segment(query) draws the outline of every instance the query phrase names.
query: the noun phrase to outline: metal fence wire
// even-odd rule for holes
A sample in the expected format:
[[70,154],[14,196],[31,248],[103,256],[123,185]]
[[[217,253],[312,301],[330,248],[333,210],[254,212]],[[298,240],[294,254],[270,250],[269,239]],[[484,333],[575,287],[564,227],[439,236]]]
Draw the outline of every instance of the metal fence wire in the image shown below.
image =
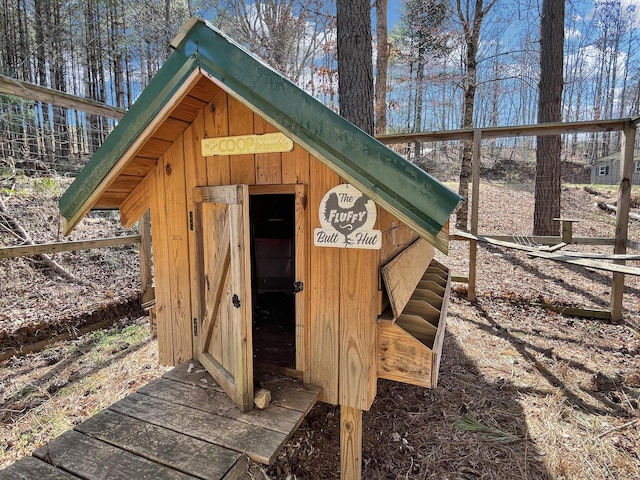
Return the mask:
[[115,126],[116,120],[86,113],[79,109],[67,108],[5,94],[0,94],[0,173],[14,171],[30,176],[48,176],[52,175],[73,176],[77,174]]

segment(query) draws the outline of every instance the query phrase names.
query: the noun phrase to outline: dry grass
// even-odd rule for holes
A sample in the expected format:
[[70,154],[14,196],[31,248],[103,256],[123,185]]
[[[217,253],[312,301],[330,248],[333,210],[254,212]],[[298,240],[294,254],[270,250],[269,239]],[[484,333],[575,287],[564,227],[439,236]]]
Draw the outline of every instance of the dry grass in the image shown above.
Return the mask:
[[157,344],[149,335],[149,328],[144,318],[135,320],[123,319],[123,325],[85,335],[76,340],[62,343],[45,351],[21,357],[15,357],[1,364],[0,377],[0,467],[4,467],[94,414],[137,389],[166,370],[158,365]]

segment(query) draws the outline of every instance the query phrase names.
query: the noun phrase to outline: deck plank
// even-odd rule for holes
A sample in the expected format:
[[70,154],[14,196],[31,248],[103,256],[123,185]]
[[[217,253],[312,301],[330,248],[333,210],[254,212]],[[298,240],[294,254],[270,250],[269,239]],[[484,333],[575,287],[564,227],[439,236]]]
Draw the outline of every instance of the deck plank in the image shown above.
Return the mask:
[[152,478],[156,480],[191,480],[197,478],[171,469],[82,434],[71,429],[42,447],[34,451],[33,455],[37,458],[46,461],[79,477],[94,480],[129,480],[133,478]]
[[243,414],[226,394],[213,389],[200,388],[162,378],[154,381],[139,389],[138,393],[143,394],[169,402],[193,408],[199,410],[279,432],[288,436],[296,427],[301,413],[277,405],[273,405],[264,410],[255,409],[247,413]]
[[[276,405],[293,410],[297,410],[306,414],[316,402],[322,390],[320,387],[304,384],[298,381],[284,377],[276,377],[261,382],[260,386],[271,391],[272,397],[272,405]],[[221,388],[199,362],[193,360],[177,366],[162,376],[162,378],[217,391],[224,392]]]
[[68,473],[58,469],[45,462],[33,457],[23,457],[8,467],[0,471],[0,480],[78,480],[78,478]]
[[[272,405],[299,411],[306,415],[314,405],[322,391],[320,387],[304,384],[298,381],[284,377],[274,377],[260,382],[261,387],[270,390],[272,397]],[[224,392],[199,362],[193,360],[182,364],[165,373],[162,378],[171,380],[189,385],[196,386],[221,392]]]
[[244,456],[238,452],[215,445],[154,425],[108,410],[106,410],[74,427],[79,432],[158,463],[165,465],[175,470],[207,480],[219,480]]
[[213,389],[224,393],[224,391],[200,363],[192,359],[191,361],[180,364],[162,375],[162,378],[173,380],[191,385],[209,389]]
[[155,425],[160,426],[212,443],[244,453],[254,460],[263,463],[268,464],[274,459],[277,452],[288,436],[282,433],[252,425],[178,404],[166,402],[137,392],[112,405],[109,409]]
[[270,390],[272,397],[272,405],[276,405],[301,412],[305,416],[311,409],[316,402],[322,390],[320,387],[304,384],[300,382],[286,378],[277,378],[261,382],[261,387]]
[[0,480],[78,480],[115,480],[137,478],[184,480],[195,478],[206,480],[233,480],[253,478],[248,458],[267,465],[273,460],[284,443],[300,424],[318,399],[322,389],[291,379],[269,376],[262,377],[259,385],[272,391],[272,402],[268,408],[242,414],[199,363],[192,360],[179,366],[132,394],[38,449],[33,454],[0,471]]

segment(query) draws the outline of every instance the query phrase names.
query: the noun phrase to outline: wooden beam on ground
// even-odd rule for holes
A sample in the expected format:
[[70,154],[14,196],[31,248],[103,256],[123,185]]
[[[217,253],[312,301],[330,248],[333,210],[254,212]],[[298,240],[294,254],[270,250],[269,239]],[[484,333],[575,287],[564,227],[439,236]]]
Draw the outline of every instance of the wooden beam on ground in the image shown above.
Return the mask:
[[[572,257],[585,259],[604,260],[618,260],[623,262],[633,260],[640,260],[640,254],[604,254],[583,252],[569,251],[563,251],[562,253],[556,254],[562,257]],[[552,253],[552,250],[543,250],[543,252],[548,253]]]
[[75,96],[67,93],[0,75],[0,93],[45,103],[60,107],[73,109],[96,115],[119,120],[126,112],[126,110],[109,106],[101,102]]
[[360,480],[362,469],[362,410],[345,405],[341,405],[340,412],[340,446],[341,480]]
[[452,282],[463,283],[467,283],[469,282],[469,278],[466,276],[452,276],[451,279]]
[[567,263],[595,269],[608,271],[620,274],[628,274],[640,276],[640,267],[634,267],[621,264],[621,260],[615,260],[619,263],[607,263],[590,259],[576,257],[559,254],[550,253],[542,251],[531,251],[529,255],[559,262]]
[[460,231],[455,233],[456,239],[462,239],[472,241],[481,241],[492,244],[498,246],[514,249],[530,252],[538,250],[538,247],[531,246],[517,243],[510,241],[501,240],[491,236],[486,236],[474,234]]
[[[609,212],[617,213],[618,209],[616,205],[607,204],[602,202],[598,202],[600,203],[597,203],[598,207],[603,210]],[[629,218],[636,220],[640,220],[640,214],[629,212],[629,214],[628,212]]]
[[543,303],[533,303],[533,305],[555,312],[564,316],[568,316],[601,319],[608,320],[612,317],[610,311],[602,310],[588,309]]
[[132,236],[110,237],[111,238],[66,242],[57,242],[33,245],[17,246],[0,248],[0,259],[23,257],[37,255],[58,253],[66,251],[85,250],[128,245],[140,243],[140,235],[134,235]]
[[104,329],[112,326],[117,319],[108,319],[78,328],[75,328],[69,332],[40,340],[33,343],[16,345],[16,347],[7,349],[0,351],[0,363],[14,356],[22,356],[31,353],[41,351],[54,345],[59,342],[66,341],[77,338],[81,335],[94,331]]
[[[450,239],[457,241],[466,241],[479,240],[499,246],[527,251],[538,250],[542,249],[546,246],[556,247],[562,243],[562,237],[558,236],[526,236],[504,235],[474,235],[468,232],[458,231],[450,235]],[[611,238],[572,237],[572,245],[611,246],[615,246],[615,239]],[[634,242],[627,241],[628,246]],[[635,242],[639,248],[640,242]]]

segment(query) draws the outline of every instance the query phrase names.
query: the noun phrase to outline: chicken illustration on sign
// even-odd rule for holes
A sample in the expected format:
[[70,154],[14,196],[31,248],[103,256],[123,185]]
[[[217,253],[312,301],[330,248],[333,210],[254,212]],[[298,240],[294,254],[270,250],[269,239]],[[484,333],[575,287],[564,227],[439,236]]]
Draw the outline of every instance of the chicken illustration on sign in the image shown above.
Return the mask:
[[319,217],[321,228],[314,229],[314,245],[320,247],[375,249],[381,249],[381,231],[373,229],[377,215],[375,203],[350,184],[342,184],[331,189],[324,195],[319,208]]

